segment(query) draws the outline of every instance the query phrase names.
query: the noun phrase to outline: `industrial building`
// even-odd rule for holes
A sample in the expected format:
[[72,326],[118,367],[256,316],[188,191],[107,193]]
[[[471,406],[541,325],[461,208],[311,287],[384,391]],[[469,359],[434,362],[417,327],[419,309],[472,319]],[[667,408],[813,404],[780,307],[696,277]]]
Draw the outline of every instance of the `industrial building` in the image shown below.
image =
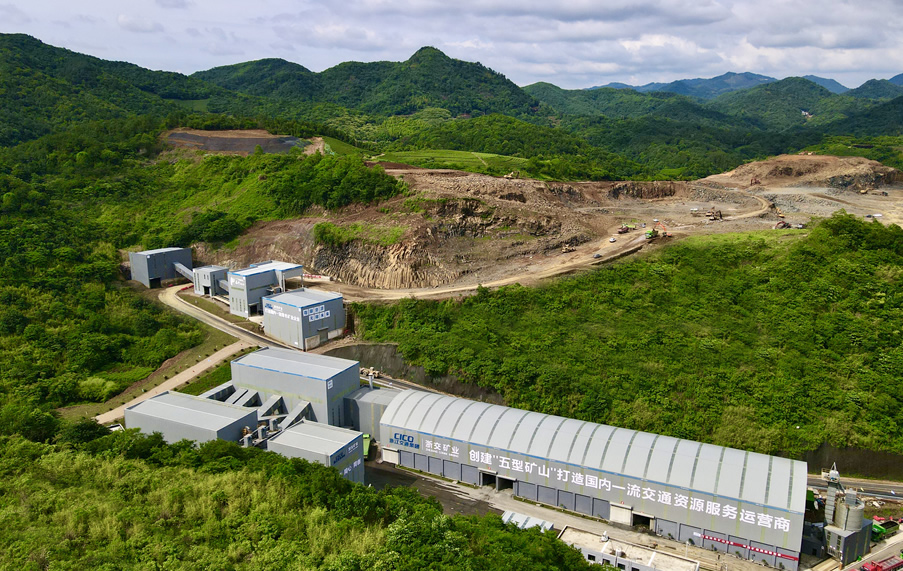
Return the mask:
[[252,265],[247,268],[228,272],[228,281],[230,313],[247,318],[262,312],[261,300],[266,296],[284,292],[286,279],[298,277],[303,277],[303,265],[274,261],[268,261]]
[[[359,362],[285,349],[265,348],[232,361],[232,380],[196,397],[167,392],[126,410],[126,424],[146,432],[160,431],[169,442],[185,438],[200,442],[220,438],[335,467],[346,479],[364,482],[364,433],[378,437],[383,461],[473,485],[509,489],[517,497],[630,526],[644,526],[662,537],[783,569],[797,570],[801,553],[833,556],[845,564],[868,552],[871,522],[863,517],[863,505],[854,492],[842,489],[835,469],[826,475],[828,490],[824,523],[804,522],[807,496],[807,467],[804,462],[421,391],[360,387]],[[588,559],[621,565],[631,559],[633,569],[657,569],[664,556],[610,540],[606,545],[580,547]],[[678,570],[696,562],[676,557],[669,565]]]
[[799,563],[806,495],[806,463],[798,461],[516,409],[421,391],[405,390],[390,402],[381,419],[382,460],[475,485],[495,485],[497,489],[511,488],[516,496],[631,526],[644,525],[663,537],[737,555],[743,558],[795,570]]
[[342,294],[302,288],[263,298],[264,330],[268,336],[289,345],[308,351],[331,339],[343,336],[346,319]]
[[210,265],[193,269],[193,276],[194,292],[199,295],[204,295],[212,297],[224,295],[228,295],[228,283],[226,279],[228,271],[225,267],[214,265]]
[[129,259],[132,279],[141,283],[149,288],[160,287],[163,280],[173,279],[182,276],[192,280],[192,256],[190,248],[162,248],[138,252],[129,252]]
[[841,562],[841,566],[847,566],[870,552],[873,521],[864,517],[865,505],[858,495],[855,489],[845,489],[840,482],[839,473],[834,465],[825,477],[828,485],[825,506],[825,524],[821,529],[827,554]]
[[268,449],[287,457],[300,458],[336,468],[342,476],[354,482],[364,483],[363,437],[360,432],[320,423],[302,421],[282,431],[268,441]]
[[267,347],[231,361],[232,385],[257,392],[261,401],[265,401],[275,396],[280,396],[289,412],[300,406],[311,408],[310,420],[335,426],[346,426],[344,397],[360,388],[359,362],[279,348]]
[[402,391],[385,388],[373,388],[363,387],[345,396],[346,418],[347,422],[357,430],[377,438],[380,432],[380,421],[386,409]]
[[287,345],[307,351],[317,347],[328,341],[342,336],[345,329],[346,316],[342,294],[302,288],[286,292],[286,279],[303,278],[303,265],[277,261],[269,261],[253,264],[247,268],[233,271],[221,266],[209,265],[192,269],[191,249],[185,248],[164,248],[157,250],[130,253],[131,277],[148,287],[159,287],[163,280],[184,277],[194,283],[194,294],[215,297],[227,297],[231,313],[246,318],[263,313],[264,319],[263,326],[270,337]]
[[232,379],[196,397],[178,393],[163,393],[131,407],[125,411],[126,426],[148,433],[160,432],[168,443],[186,439],[200,443],[220,439],[271,450],[289,457],[301,458],[335,467],[345,477],[356,482],[364,482],[364,445],[362,432],[347,429],[345,397],[360,388],[359,362],[279,348],[265,348],[232,361]]
[[166,392],[125,409],[124,415],[125,425],[130,428],[137,428],[146,433],[160,432],[167,443],[173,443],[183,439],[191,440],[201,443],[218,439],[239,442],[246,427],[256,429],[258,422],[258,415],[256,409],[174,392]]

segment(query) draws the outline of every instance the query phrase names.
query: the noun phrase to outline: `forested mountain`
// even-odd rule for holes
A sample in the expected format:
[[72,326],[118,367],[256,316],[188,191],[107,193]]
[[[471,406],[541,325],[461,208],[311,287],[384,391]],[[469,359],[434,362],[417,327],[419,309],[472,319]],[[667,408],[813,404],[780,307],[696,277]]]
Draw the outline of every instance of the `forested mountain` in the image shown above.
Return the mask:
[[849,89],[835,80],[834,79],[824,78],[812,75],[806,75],[802,77],[827,89],[835,94],[841,94],[849,91]]
[[847,112],[863,108],[864,103],[857,103],[854,99],[833,94],[825,88],[802,78],[788,78],[783,80],[742,91],[725,94],[710,102],[707,106],[726,114],[746,119],[764,129],[784,130],[792,127],[805,125],[808,120],[807,113],[817,117],[821,123],[843,118]]
[[844,95],[863,99],[886,100],[898,97],[903,96],[903,86],[894,83],[888,80],[881,80],[873,79],[866,82],[857,88],[848,91]]
[[287,99],[328,102],[381,115],[408,114],[426,108],[435,107],[447,109],[454,115],[480,115],[494,113],[517,115],[534,113],[538,103],[502,75],[480,64],[450,58],[435,48],[426,47],[419,50],[406,62],[343,63],[317,74],[301,66],[280,60],[265,60],[221,67],[197,73],[192,76],[238,91],[261,96],[274,94]]
[[591,90],[564,90],[548,83],[536,83],[523,89],[548,106],[565,115],[603,115],[607,117],[621,119],[653,116],[657,118],[696,122],[702,124],[725,124],[736,120],[720,112],[707,108],[689,97],[667,92],[657,92],[641,93],[635,91],[609,88],[602,88]]
[[0,34],[0,93],[5,93],[0,111],[0,147],[36,138],[77,122],[101,119],[119,118],[140,114],[167,114],[180,108],[166,99],[201,99],[225,93],[221,88],[177,73],[149,71],[132,64],[107,61],[47,45],[32,37],[21,34]]
[[[725,93],[746,89],[767,83],[778,81],[774,78],[748,72],[740,73],[729,72],[720,76],[709,78],[684,79],[668,83],[651,83],[641,86],[632,86],[621,83],[612,83],[600,87],[605,88],[630,89],[643,93],[648,92],[664,92],[673,93],[704,100],[711,99]],[[599,87],[589,89],[601,89]]]

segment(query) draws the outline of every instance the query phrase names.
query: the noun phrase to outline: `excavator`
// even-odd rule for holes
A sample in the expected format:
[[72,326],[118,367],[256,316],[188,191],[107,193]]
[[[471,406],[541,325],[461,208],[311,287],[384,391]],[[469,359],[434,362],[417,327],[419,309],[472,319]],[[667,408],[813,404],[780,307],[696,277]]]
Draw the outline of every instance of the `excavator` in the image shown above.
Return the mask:
[[712,221],[719,220],[723,220],[723,216],[721,210],[715,210],[713,206],[710,210],[705,213],[705,215],[708,219]]
[[[645,236],[646,240],[651,240],[656,238],[660,236],[665,237],[672,237],[672,235],[667,229],[663,223],[659,221],[656,221],[655,225],[650,229],[646,231]],[[661,231],[660,233],[658,229],[660,227]]]

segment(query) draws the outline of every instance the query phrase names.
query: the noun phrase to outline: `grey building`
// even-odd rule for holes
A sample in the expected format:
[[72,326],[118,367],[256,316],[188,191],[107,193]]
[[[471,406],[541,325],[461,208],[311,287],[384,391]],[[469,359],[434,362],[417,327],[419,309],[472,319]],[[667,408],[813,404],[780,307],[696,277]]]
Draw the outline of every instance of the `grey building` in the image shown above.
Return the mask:
[[255,264],[247,268],[228,272],[230,313],[245,317],[261,313],[261,301],[263,297],[285,290],[285,280],[294,277],[303,277],[303,266],[279,261],[269,261]]
[[222,282],[226,281],[228,269],[224,267],[213,265],[193,268],[193,276],[194,290],[196,294],[209,296],[228,295],[228,289],[224,287]]
[[375,439],[379,438],[380,428],[380,420],[389,405],[402,391],[392,389],[363,387],[345,396],[346,415],[345,419],[353,429],[370,435]]
[[268,443],[268,449],[288,457],[300,458],[330,466],[335,467],[343,477],[355,482],[364,483],[363,437],[361,433],[346,429],[314,422],[301,421],[270,439]]
[[688,558],[656,550],[646,546],[599,536],[585,531],[570,527],[565,527],[557,538],[581,551],[587,561],[597,564],[607,563],[611,567],[627,571],[699,571],[700,566],[699,562]]
[[138,428],[145,433],[160,432],[165,440],[170,443],[185,439],[201,443],[218,439],[238,442],[242,436],[242,430],[247,427],[253,430],[257,427],[257,409],[243,407],[194,396],[173,392],[165,392],[126,409],[124,415],[126,428]]
[[262,403],[275,395],[280,395],[289,411],[309,406],[312,414],[311,420],[336,426],[346,426],[344,397],[360,387],[359,362],[280,348],[268,347],[231,361],[232,381],[236,387],[256,391]]
[[665,537],[795,571],[799,562],[805,508],[807,467],[804,462],[543,414],[410,389],[391,401],[383,414],[379,428],[384,460],[467,483],[513,489],[514,494],[528,500],[560,507],[626,525],[643,525]]
[[263,298],[264,330],[269,337],[306,351],[314,348],[327,341],[342,336],[346,319],[342,294],[303,288]]
[[160,287],[163,280],[168,280],[183,276],[191,280],[192,256],[190,248],[162,248],[138,252],[130,252],[129,257],[132,279],[141,283],[149,288]]

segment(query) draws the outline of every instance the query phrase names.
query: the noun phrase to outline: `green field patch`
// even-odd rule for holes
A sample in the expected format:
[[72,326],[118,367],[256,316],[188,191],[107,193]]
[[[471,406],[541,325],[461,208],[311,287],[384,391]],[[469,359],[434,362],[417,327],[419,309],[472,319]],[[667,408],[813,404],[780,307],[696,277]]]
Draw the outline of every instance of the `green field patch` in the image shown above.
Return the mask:
[[351,155],[362,155],[367,153],[364,150],[339,140],[331,137],[322,136],[322,138],[327,145],[327,149],[340,156]]
[[399,242],[407,230],[406,226],[385,226],[357,223],[345,225],[338,225],[328,222],[322,222],[314,225],[314,236],[316,243],[339,247],[355,241],[383,246],[389,246]]
[[205,99],[191,100],[171,99],[167,100],[191,111],[207,113],[208,111],[208,106],[210,99]]
[[496,154],[449,150],[419,150],[415,151],[407,151],[389,152],[375,159],[382,162],[392,162],[409,164],[426,168],[447,168],[494,174],[504,174],[524,168],[527,163],[527,159]]

